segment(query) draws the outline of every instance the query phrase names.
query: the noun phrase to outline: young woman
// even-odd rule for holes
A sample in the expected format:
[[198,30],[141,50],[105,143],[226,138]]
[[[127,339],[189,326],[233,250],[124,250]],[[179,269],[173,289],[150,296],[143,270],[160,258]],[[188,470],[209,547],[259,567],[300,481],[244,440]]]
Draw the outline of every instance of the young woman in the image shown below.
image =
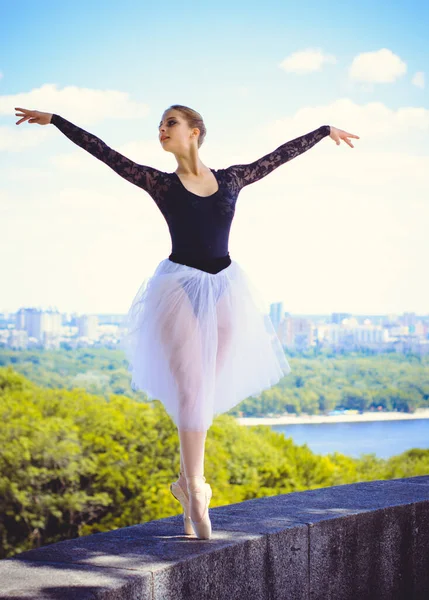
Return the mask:
[[246,398],[272,386],[291,370],[271,321],[264,313],[264,306],[258,291],[238,263],[229,257],[228,240],[238,195],[242,188],[263,178],[279,166],[308,150],[328,135],[339,145],[341,139],[353,148],[349,139],[359,137],[326,124],[288,142],[250,164],[239,164],[217,170],[207,167],[197,154],[207,133],[201,114],[184,105],[172,105],[165,111],[159,124],[159,140],[164,150],[174,154],[178,168],[172,173],[136,163],[107,146],[102,140],[56,114],[17,108],[18,124],[24,122],[54,125],[73,142],[106,164],[122,177],[146,191],[158,206],[168,225],[172,243],[171,255],[160,262],[151,276],[142,283],[131,304],[126,321],[126,333],[121,341],[132,375],[132,388],[146,391],[150,399],[159,398],[177,427],[180,441],[181,465],[179,479],[170,485],[171,494],[183,505],[185,533],[195,532],[198,538],[209,539],[212,531],[208,508],[213,491],[204,476],[204,456],[206,435],[215,415],[225,412]]

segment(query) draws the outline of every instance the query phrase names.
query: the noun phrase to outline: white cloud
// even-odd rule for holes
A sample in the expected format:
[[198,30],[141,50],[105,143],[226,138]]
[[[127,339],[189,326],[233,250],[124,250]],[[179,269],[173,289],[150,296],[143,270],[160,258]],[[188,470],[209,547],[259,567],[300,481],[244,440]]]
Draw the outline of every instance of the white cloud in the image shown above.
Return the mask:
[[34,184],[40,185],[42,181],[47,183],[52,180],[52,174],[50,171],[43,168],[21,166],[17,164],[0,169],[0,180],[2,183],[13,182],[17,182],[20,184],[27,181],[33,181]]
[[11,202],[11,198],[7,191],[5,190],[0,189],[0,215],[3,214],[3,219],[8,212],[8,207],[10,206]]
[[[57,114],[68,114],[73,115],[73,121],[79,123],[82,128],[108,118],[123,119],[136,119],[146,117],[149,112],[148,104],[135,102],[129,98],[129,94],[115,90],[99,90],[69,86],[59,90],[57,84],[45,84],[40,87],[23,93],[8,95],[0,95],[0,115],[7,115],[15,123],[9,127],[0,127],[0,151],[18,152],[26,148],[37,146],[46,138],[55,134],[47,125],[41,128],[38,124],[25,122],[15,125],[19,118],[15,116],[15,106],[43,112],[53,112]],[[37,131],[28,129],[29,125]]]
[[[426,199],[429,186],[429,160],[426,143],[429,126],[429,110],[417,107],[403,107],[393,110],[379,102],[359,104],[345,97],[326,105],[308,106],[289,116],[253,130],[246,124],[230,144],[210,142],[203,163],[219,168],[236,163],[253,161],[281,144],[323,124],[332,124],[361,136],[352,149],[328,138],[260,181],[244,189],[239,197],[230,239],[230,253],[247,271],[266,301],[285,300],[286,311],[299,312],[342,310],[378,312],[409,310],[427,311],[428,289],[426,257],[429,251],[426,230],[429,219],[429,205]],[[170,240],[166,223],[152,199],[145,192],[115,176],[107,177],[108,167],[79,148],[66,155],[54,156],[47,147],[41,171],[28,168],[18,186],[0,173],[4,194],[0,194],[7,230],[1,240],[0,253],[10,256],[3,277],[13,283],[3,301],[10,308],[16,308],[14,297],[37,303],[47,297],[62,310],[125,310],[138,286],[170,251]],[[138,162],[170,170],[175,158],[151,140],[125,143],[117,150]],[[16,176],[19,164],[13,167]]]
[[40,87],[27,92],[17,94],[0,96],[0,115],[15,115],[15,107],[20,107],[48,112],[59,112],[56,114],[71,113],[81,122],[92,123],[108,118],[132,119],[145,117],[149,113],[148,105],[130,100],[128,93],[115,90],[99,90],[74,86],[67,86],[59,90],[57,84],[45,84]]
[[304,107],[290,116],[248,133],[249,145],[244,141],[241,151],[223,158],[223,162],[251,162],[283,143],[327,123],[335,125],[360,136],[360,140],[352,140],[355,149],[342,142],[339,147],[328,137],[309,151],[277,169],[267,177],[244,189],[238,200],[236,218],[230,244],[231,256],[235,256],[259,285],[267,302],[284,299],[287,310],[294,312],[343,310],[377,312],[409,310],[426,313],[429,283],[420,276],[426,271],[426,258],[429,248],[426,231],[429,220],[429,204],[426,199],[429,186],[429,158],[426,139],[429,126],[429,110],[417,107],[403,107],[393,111],[381,103],[358,104],[346,98],[325,105]]
[[241,97],[248,97],[250,92],[249,88],[245,86],[241,85],[237,86],[236,86],[235,90],[238,96]]
[[406,63],[389,49],[383,48],[377,51],[361,53],[354,58],[350,67],[349,72],[350,78],[357,81],[377,83],[391,83],[406,73],[407,69]]
[[280,144],[286,139],[291,139],[324,124],[329,124],[360,136],[363,141],[356,140],[356,146],[362,144],[368,149],[368,143],[377,143],[379,147],[387,151],[392,148],[387,143],[399,143],[399,137],[407,137],[407,150],[412,147],[414,137],[416,141],[420,135],[426,136],[429,129],[429,110],[421,107],[401,107],[396,110],[391,109],[381,102],[371,102],[364,104],[358,104],[348,98],[342,98],[323,106],[314,106],[301,108],[293,116],[278,120],[260,129],[261,133],[264,137]]
[[[38,146],[44,139],[48,138],[50,134],[47,128],[41,130],[40,126],[34,123],[25,123],[18,125],[14,125],[10,127],[4,126],[0,127],[0,151],[13,152],[20,152],[28,148],[32,148]],[[19,131],[17,130],[23,125],[27,126]],[[15,123],[19,119],[16,117]]]
[[292,72],[298,74],[302,74],[321,70],[323,64],[337,64],[337,59],[332,55],[324,53],[321,49],[312,49],[311,48],[304,50],[295,52],[286,57],[278,66],[287,72]]
[[425,86],[425,76],[423,71],[419,71],[418,73],[417,71],[413,77],[412,82],[414,85],[423,89]]

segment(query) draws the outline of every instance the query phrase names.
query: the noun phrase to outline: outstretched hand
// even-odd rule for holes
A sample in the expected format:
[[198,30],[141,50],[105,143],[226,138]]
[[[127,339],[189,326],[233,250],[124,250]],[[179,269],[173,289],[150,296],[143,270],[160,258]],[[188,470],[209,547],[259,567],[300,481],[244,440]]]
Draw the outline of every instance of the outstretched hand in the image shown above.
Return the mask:
[[52,114],[50,113],[43,112],[16,107],[15,108],[16,111],[20,111],[20,113],[15,113],[15,116],[22,117],[16,124],[18,125],[27,120],[30,123],[36,123],[42,125],[46,125],[51,122]]
[[351,148],[354,148],[353,144],[352,144],[348,138],[350,138],[361,139],[357,135],[349,133],[343,130],[337,128],[333,126],[330,126],[330,137],[335,141],[337,145],[340,145],[340,140],[342,140],[346,142]]

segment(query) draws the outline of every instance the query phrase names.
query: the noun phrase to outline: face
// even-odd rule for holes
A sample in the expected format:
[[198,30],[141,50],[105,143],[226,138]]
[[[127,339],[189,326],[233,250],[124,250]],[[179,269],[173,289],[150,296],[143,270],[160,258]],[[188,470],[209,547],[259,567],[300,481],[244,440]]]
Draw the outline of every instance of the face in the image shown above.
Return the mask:
[[159,139],[162,146],[165,151],[176,152],[185,150],[189,148],[194,144],[198,145],[197,143],[199,130],[196,128],[191,129],[182,114],[175,110],[168,110],[163,116],[159,124]]

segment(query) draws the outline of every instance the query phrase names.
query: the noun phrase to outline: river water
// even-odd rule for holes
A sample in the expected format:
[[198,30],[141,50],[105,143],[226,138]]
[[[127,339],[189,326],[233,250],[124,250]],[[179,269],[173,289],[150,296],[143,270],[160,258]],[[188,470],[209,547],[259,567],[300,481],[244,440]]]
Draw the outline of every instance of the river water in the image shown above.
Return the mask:
[[293,441],[300,445],[306,443],[311,450],[318,454],[328,454],[336,451],[352,457],[358,457],[364,453],[374,453],[380,458],[388,458],[412,448],[429,448],[429,419],[404,420],[310,424],[275,425],[271,426],[274,431],[283,433],[287,437],[292,437]]

